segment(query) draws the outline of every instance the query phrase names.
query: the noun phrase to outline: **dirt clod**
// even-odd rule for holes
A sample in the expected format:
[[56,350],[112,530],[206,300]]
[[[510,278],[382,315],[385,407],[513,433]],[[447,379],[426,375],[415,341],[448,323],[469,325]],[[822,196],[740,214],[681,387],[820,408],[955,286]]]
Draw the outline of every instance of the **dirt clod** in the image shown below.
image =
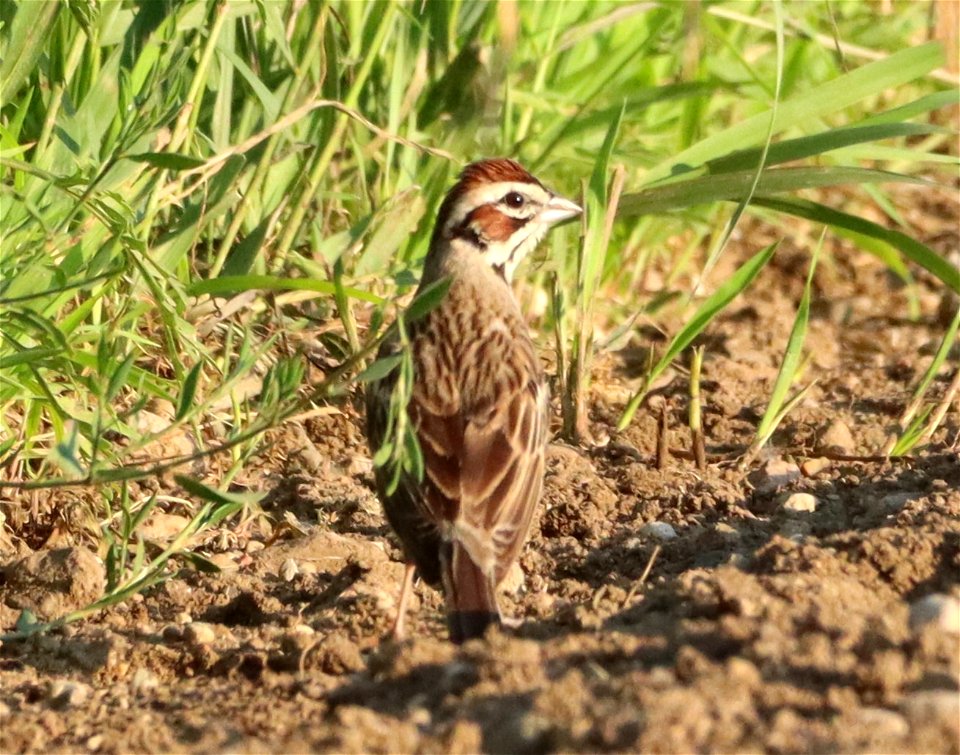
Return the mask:
[[59,618],[94,601],[102,595],[106,581],[104,565],[95,554],[83,547],[72,547],[52,550],[41,550],[3,567],[0,571],[0,625],[10,626],[20,610],[29,609],[42,621]]
[[853,454],[856,450],[856,443],[851,430],[847,424],[841,420],[834,420],[825,428],[820,437],[818,446],[821,453]]

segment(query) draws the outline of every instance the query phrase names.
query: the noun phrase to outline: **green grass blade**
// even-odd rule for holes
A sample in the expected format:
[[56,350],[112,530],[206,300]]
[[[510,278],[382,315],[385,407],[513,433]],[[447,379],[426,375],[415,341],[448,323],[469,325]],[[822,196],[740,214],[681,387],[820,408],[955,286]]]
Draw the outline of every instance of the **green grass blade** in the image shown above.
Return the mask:
[[[217,296],[227,296],[254,289],[275,291],[294,290],[313,291],[324,294],[335,294],[334,282],[318,280],[267,275],[239,275],[237,276],[223,276],[215,279],[196,281],[187,288],[187,293],[192,296],[198,296],[206,294]],[[378,304],[383,302],[382,298],[369,292],[354,288],[344,287],[344,293],[349,297]]]
[[824,228],[811,259],[805,285],[776,380],[768,402],[767,408],[758,426],[753,447],[759,448],[765,444],[782,418],[782,412],[789,391],[794,382],[800,363],[808,324],[811,294],[814,275],[822,248],[825,234]]
[[[755,180],[755,170],[746,170],[677,181],[623,196],[618,216],[624,217],[657,214],[684,207],[724,200],[739,200],[750,192]],[[817,188],[849,184],[894,182],[905,183],[927,183],[924,179],[887,171],[850,167],[798,167],[769,170],[763,173],[756,188],[756,197],[791,192],[802,189]]]
[[60,10],[66,6],[58,2],[25,2],[18,5],[11,24],[9,35],[9,41],[5,47],[0,64],[0,103],[9,104],[29,74],[34,70],[48,40],[48,36]]
[[[933,42],[899,51],[883,59],[870,63],[810,89],[780,104],[777,126],[779,132],[798,123],[808,123],[891,88],[916,79],[943,64],[944,52],[941,44]],[[667,177],[677,169],[700,165],[761,139],[770,121],[770,112],[761,112],[702,140],[679,154],[671,157],[650,169],[644,178],[648,183]]]
[[[865,125],[837,129],[814,135],[787,140],[770,146],[767,156],[766,165],[770,166],[816,156],[848,146],[890,138],[931,134],[944,131],[940,127],[926,124],[898,123]],[[705,163],[711,174],[731,172],[746,169],[756,165],[761,149],[741,150]]]
[[618,429],[623,430],[630,422],[651,384],[660,374],[709,324],[717,314],[721,311],[738,295],[748,287],[772,257],[779,242],[770,245],[753,256],[739,268],[703,303],[690,320],[672,340],[665,353],[647,375],[641,388],[628,404],[618,424]]
[[754,204],[781,212],[853,231],[885,242],[899,251],[909,259],[935,276],[946,285],[960,294],[960,271],[929,247],[899,231],[887,229],[871,221],[836,210],[808,200],[785,198],[756,197]]

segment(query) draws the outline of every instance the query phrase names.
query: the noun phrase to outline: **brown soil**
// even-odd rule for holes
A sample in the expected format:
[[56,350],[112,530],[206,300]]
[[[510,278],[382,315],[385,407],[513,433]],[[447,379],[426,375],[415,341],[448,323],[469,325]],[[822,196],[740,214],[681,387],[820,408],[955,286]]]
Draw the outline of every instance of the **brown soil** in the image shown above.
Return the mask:
[[[74,626],[0,647],[0,751],[327,752],[769,751],[959,752],[960,660],[955,612],[960,593],[960,411],[953,405],[935,436],[907,461],[856,460],[879,452],[943,334],[943,309],[934,283],[919,277],[920,319],[909,321],[906,295],[872,258],[842,248],[818,270],[809,344],[815,353],[803,381],[819,381],[777,432],[767,454],[742,471],[734,460],[750,441],[772,384],[806,273],[808,240],[788,241],[746,297],[737,301],[707,333],[704,384],[708,467],[698,472],[687,451],[685,375],[669,374],[624,434],[613,429],[650,340],[598,360],[592,392],[591,434],[609,442],[588,449],[553,445],[539,519],[501,604],[518,625],[458,648],[446,643],[439,596],[420,584],[408,618],[411,638],[399,644],[382,639],[388,630],[404,568],[375,498],[358,416],[349,404],[278,431],[245,485],[269,492],[259,512],[198,544],[224,570],[213,575],[186,569],[159,587]],[[8,630],[23,606],[54,614],[83,604],[102,587],[103,573],[72,549],[8,567],[0,581],[1,629]],[[665,406],[671,455],[661,470],[654,465],[660,404]],[[151,525],[156,539],[183,524],[173,502]],[[957,354],[934,382],[933,395],[943,396],[957,365]],[[958,248],[956,229],[943,248]],[[767,242],[758,229],[750,249]]]

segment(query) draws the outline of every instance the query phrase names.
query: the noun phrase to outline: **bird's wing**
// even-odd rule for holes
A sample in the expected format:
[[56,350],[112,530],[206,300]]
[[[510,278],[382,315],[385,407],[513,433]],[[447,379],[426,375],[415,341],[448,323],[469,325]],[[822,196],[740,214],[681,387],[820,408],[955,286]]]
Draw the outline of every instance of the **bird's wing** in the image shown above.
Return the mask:
[[417,363],[419,371],[413,406],[428,482],[426,500],[434,515],[453,529],[453,537],[463,543],[472,558],[485,572],[500,579],[517,555],[525,539],[542,484],[544,447],[548,430],[546,392],[537,358],[526,334],[520,316],[489,320],[462,342],[468,346],[456,355],[445,352],[443,338],[421,347]]
[[523,546],[542,486],[544,465],[544,451],[547,433],[546,390],[536,375],[532,375],[520,390],[503,396],[488,417],[474,418],[466,424],[463,445],[464,466],[461,476],[460,514],[456,528],[463,533],[462,540],[479,565],[495,570],[497,582],[503,577]]

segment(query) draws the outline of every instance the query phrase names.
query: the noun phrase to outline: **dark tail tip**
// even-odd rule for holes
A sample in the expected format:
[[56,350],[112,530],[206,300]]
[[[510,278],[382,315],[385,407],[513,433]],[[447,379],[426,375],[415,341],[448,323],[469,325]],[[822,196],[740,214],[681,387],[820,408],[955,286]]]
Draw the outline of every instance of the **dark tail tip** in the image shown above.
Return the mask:
[[454,611],[448,614],[448,623],[450,639],[454,644],[460,644],[471,639],[482,637],[488,627],[495,624],[500,625],[500,618],[498,613],[485,611]]

